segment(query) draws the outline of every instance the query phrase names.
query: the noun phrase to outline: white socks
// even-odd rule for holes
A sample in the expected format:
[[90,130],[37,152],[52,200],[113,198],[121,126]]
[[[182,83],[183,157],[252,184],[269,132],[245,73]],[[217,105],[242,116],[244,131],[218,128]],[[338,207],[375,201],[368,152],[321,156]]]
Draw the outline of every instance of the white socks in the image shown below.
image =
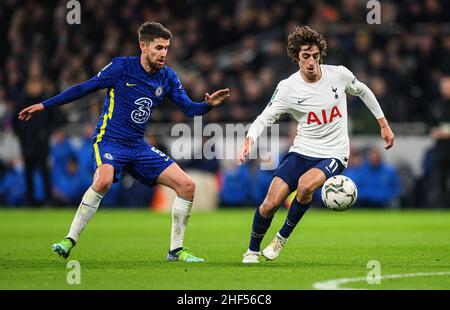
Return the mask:
[[[103,196],[96,192],[90,187],[85,193],[73,220],[70,230],[67,236],[77,242],[80,234],[97,210],[98,207]],[[193,202],[191,201],[185,200],[177,196],[174,201],[172,209],[172,223],[171,234],[170,251],[184,246],[183,245],[184,237],[186,228],[191,211]]]
[[184,239],[185,231],[191,211],[192,205],[192,201],[185,200],[177,196],[174,201],[172,209],[172,221],[171,236],[170,249],[171,251],[178,248],[183,247],[183,243]]
[[103,196],[94,191],[93,187],[89,187],[89,189],[85,193],[73,220],[71,227],[67,237],[73,239],[76,243],[80,234],[83,230],[91,218],[96,212],[101,200]]

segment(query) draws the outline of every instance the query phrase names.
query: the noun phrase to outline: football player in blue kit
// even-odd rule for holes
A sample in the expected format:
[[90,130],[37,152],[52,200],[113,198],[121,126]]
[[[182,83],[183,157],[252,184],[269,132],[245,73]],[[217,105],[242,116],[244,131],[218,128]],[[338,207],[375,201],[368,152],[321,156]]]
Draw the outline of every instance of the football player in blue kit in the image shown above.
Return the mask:
[[132,57],[117,57],[90,80],[74,86],[43,102],[29,106],[19,113],[19,119],[26,121],[44,110],[71,102],[100,89],[106,89],[106,97],[101,116],[93,135],[93,152],[96,168],[92,186],[85,192],[66,238],[53,245],[53,251],[66,259],[77,242],[80,234],[97,210],[101,200],[108,191],[113,182],[117,182],[123,169],[144,185],[163,184],[173,189],[177,195],[173,204],[172,215],[171,241],[167,259],[171,261],[202,262],[202,258],[194,256],[183,247],[183,243],[186,227],[191,211],[195,188],[195,183],[171,158],[145,141],[144,136],[147,124],[155,108],[167,97],[173,102],[189,117],[205,114],[223,102],[230,94],[228,89],[222,89],[210,94],[206,93],[204,102],[194,102],[189,98],[175,72],[165,65],[168,50],[172,36],[170,31],[157,22],[146,22],[140,26],[138,32],[141,55]]

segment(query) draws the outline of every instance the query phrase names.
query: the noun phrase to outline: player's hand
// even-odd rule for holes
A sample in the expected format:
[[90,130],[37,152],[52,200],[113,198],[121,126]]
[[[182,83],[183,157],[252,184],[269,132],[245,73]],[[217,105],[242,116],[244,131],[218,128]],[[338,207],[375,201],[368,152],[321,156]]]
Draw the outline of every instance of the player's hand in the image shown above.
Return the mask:
[[217,91],[210,95],[208,94],[210,93],[205,93],[205,100],[209,106],[215,107],[221,104],[224,100],[230,96],[230,91],[227,87],[226,89],[222,89]]
[[382,138],[386,143],[384,147],[384,149],[388,150],[389,149],[394,145],[394,139],[395,137],[390,127],[388,126],[386,126],[381,128],[381,136]]
[[18,115],[19,120],[26,121],[30,120],[33,116],[43,111],[44,109],[44,105],[41,103],[37,104],[35,104],[28,107],[19,112],[19,117]]
[[252,146],[254,141],[253,140],[251,137],[247,137],[244,142],[239,152],[238,152],[236,161],[238,166],[242,165],[242,164],[245,160],[249,154],[251,150],[251,146]]
[[386,143],[384,147],[384,149],[388,150],[389,149],[393,146],[394,142],[394,135],[390,127],[386,118],[385,117],[381,117],[383,118],[378,119],[379,124],[381,128],[381,136],[382,138]]

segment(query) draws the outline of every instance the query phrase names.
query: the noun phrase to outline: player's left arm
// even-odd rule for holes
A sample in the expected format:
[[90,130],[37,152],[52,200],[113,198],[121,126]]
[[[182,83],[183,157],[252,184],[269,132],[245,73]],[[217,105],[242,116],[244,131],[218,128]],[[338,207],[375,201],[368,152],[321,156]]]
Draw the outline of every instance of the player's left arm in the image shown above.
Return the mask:
[[203,102],[196,102],[191,100],[184,89],[181,83],[176,74],[172,72],[173,75],[171,79],[171,88],[167,95],[171,101],[175,103],[183,112],[183,113],[189,117],[192,117],[205,114],[215,107],[221,104],[224,100],[230,96],[230,89],[221,89],[217,91],[210,95],[209,93],[205,93],[205,97]]
[[346,92],[352,95],[359,97],[369,109],[376,118],[380,126],[382,140],[383,139],[386,143],[384,147],[386,150],[391,148],[394,144],[394,139],[395,137],[383,112],[380,105],[377,100],[375,96],[368,86],[361,82],[356,79],[353,75],[347,68],[343,67],[345,76],[349,81],[349,82],[346,88]]

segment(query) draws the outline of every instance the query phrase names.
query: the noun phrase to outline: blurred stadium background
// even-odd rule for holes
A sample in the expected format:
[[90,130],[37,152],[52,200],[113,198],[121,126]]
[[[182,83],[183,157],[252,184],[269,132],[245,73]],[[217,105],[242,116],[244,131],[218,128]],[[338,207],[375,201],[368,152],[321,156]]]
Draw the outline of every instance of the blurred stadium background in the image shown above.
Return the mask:
[[[450,147],[450,1],[418,0],[381,1],[381,25],[366,24],[367,0],[313,1],[203,1],[81,0],[81,25],[70,25],[66,23],[67,1],[1,0],[0,5],[0,185],[0,205],[4,207],[77,205],[92,179],[91,132],[97,122],[104,99],[104,92],[98,92],[61,108],[49,111],[27,124],[17,122],[18,110],[55,94],[94,75],[114,57],[139,54],[136,29],[143,21],[158,20],[174,34],[167,64],[176,70],[189,95],[195,100],[202,100],[205,92],[224,87],[231,88],[232,95],[225,104],[206,115],[203,123],[250,123],[266,106],[278,81],[298,70],[298,66],[290,61],[286,53],[287,34],[297,25],[309,25],[324,34],[329,47],[324,63],[345,65],[375,93],[396,135],[396,146],[388,152],[383,151],[376,121],[359,99],[349,96],[348,100],[352,153],[350,166],[346,173],[354,179],[358,187],[360,207],[386,208],[450,207],[449,191]],[[256,159],[240,168],[225,160],[192,160],[177,162],[197,180],[196,209],[213,209],[219,207],[255,206],[261,202],[271,180],[271,171],[260,171]],[[119,184],[114,185],[101,204],[107,207],[143,207],[164,210],[170,206],[170,193],[159,187],[149,190],[125,174]],[[156,110],[152,117],[147,138],[153,144],[170,155],[170,130],[175,123],[193,124],[173,104],[168,103]],[[283,146],[289,145],[293,127],[289,117],[280,119]]]

